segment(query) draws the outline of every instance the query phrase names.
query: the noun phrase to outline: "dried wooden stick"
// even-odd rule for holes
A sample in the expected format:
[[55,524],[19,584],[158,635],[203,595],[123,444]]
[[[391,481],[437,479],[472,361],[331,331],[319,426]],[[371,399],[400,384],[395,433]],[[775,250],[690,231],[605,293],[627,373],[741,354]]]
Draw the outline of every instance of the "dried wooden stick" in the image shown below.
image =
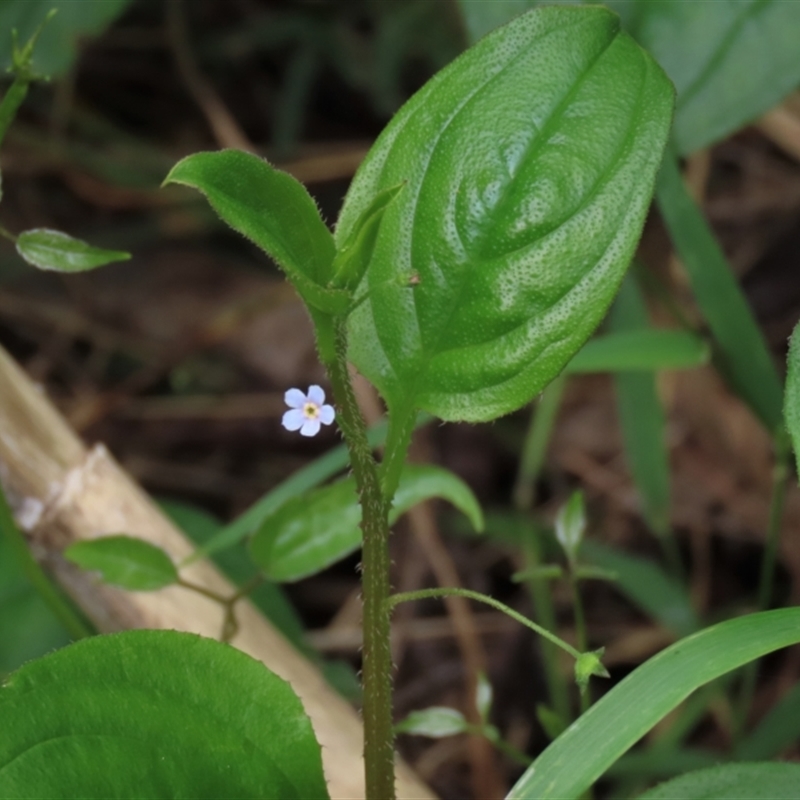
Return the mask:
[[[101,444],[88,451],[56,409],[0,347],[0,478],[35,554],[101,632],[133,628],[177,629],[216,638],[222,626],[221,606],[181,587],[171,587],[154,593],[132,593],[102,585],[61,558],[63,548],[72,542],[118,533],[134,534],[165,549],[178,562],[194,550],[190,543],[118,465]],[[323,763],[332,798],[364,798],[363,733],[357,713],[327,685],[322,675],[247,601],[237,607],[239,630],[231,643],[258,659],[291,684],[302,700],[322,747]],[[198,562],[183,570],[184,578],[227,597],[235,590],[210,562]],[[398,764],[397,783],[399,798],[431,800],[436,796],[414,776],[406,765]]]

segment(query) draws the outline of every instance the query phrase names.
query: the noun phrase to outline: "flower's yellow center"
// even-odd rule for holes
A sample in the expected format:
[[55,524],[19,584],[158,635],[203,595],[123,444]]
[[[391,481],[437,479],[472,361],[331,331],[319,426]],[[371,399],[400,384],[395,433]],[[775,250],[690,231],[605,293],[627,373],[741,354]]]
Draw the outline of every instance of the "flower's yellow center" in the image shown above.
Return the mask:
[[303,407],[303,413],[306,418],[311,420],[316,419],[319,415],[319,408],[315,403],[307,402]]

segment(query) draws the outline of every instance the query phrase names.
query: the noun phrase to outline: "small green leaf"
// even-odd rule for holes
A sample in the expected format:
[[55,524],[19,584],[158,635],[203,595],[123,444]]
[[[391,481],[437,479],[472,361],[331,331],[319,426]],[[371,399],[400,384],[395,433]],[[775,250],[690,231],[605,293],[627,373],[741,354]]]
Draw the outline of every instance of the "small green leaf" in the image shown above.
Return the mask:
[[363,213],[351,231],[346,241],[340,245],[334,261],[332,286],[349,290],[354,290],[361,280],[371,260],[382,218],[388,206],[402,189],[404,184],[381,191]]
[[548,738],[552,741],[556,739],[565,730],[566,726],[560,715],[551,708],[543,703],[539,703],[536,707],[536,715],[539,722]]
[[333,277],[333,260],[335,256],[333,237],[321,218],[316,204],[302,184],[288,174],[273,167],[266,161],[251,154],[235,150],[200,153],[186,157],[176,164],[165,179],[163,184],[178,183],[201,191],[223,221],[256,244],[282,268],[306,304],[327,313],[336,314],[347,312],[351,296],[345,291],[326,288]]
[[578,557],[578,553],[582,543],[586,529],[586,518],[584,498],[582,492],[576,490],[569,499],[560,509],[555,520],[555,535],[569,562],[574,565]]
[[[52,76],[65,72],[73,62],[78,50],[78,45],[89,37],[98,35],[130,4],[131,0],[34,0],[4,0],[0,4],[0,31],[7,32],[17,28],[20,38],[25,41],[30,39],[45,19],[55,10],[56,14],[44,29],[34,53],[32,67],[37,73]],[[0,70],[7,67],[13,56],[10,40],[4,34],[0,39]]]
[[512,581],[516,582],[520,582],[528,580],[553,580],[562,578],[564,575],[564,571],[561,566],[553,564],[538,565],[512,574]]
[[565,372],[574,374],[585,373],[631,371],[653,371],[671,369],[685,369],[699,366],[708,362],[710,351],[708,346],[699,336],[683,331],[645,329],[632,331],[619,331],[592,338],[566,366]]
[[457,710],[446,707],[432,707],[427,709],[413,712],[395,726],[395,732],[424,736],[432,738],[442,738],[465,732],[467,728],[467,722],[463,715]]
[[787,373],[783,411],[786,427],[790,437],[797,461],[798,474],[800,474],[800,322],[795,328],[790,339],[789,349],[787,357]]
[[404,181],[406,186],[385,211],[371,262],[360,290],[367,298],[350,316],[351,360],[379,389],[394,414],[420,408],[447,420],[487,421],[524,405],[562,370],[603,317],[637,243],[670,124],[673,96],[669,81],[654,61],[621,30],[618,17],[599,6],[538,8],[492,33],[440,72],[397,113],[368,154],[351,185],[335,232],[337,243],[345,242],[377,194]]
[[477,675],[475,704],[478,711],[483,722],[487,723],[493,702],[493,691],[492,686],[485,673],[481,671]]
[[574,571],[574,577],[578,580],[599,580],[611,582],[618,580],[619,575],[614,571],[591,565],[578,565]]
[[124,252],[99,249],[59,231],[44,229],[34,229],[22,233],[18,236],[16,244],[18,253],[30,264],[44,270],[50,270],[67,273],[81,272],[94,269],[112,262],[128,260],[131,254]]
[[21,667],[0,689],[0,797],[12,798],[206,798],[299,800],[328,798],[319,747],[301,703],[288,684],[251,657],[227,645],[188,633],[138,630],[86,639]]
[[104,582],[122,587],[132,591],[151,591],[160,589],[175,583],[179,577],[171,559],[162,549],[141,539],[124,535],[116,535],[74,543],[65,549],[64,557],[86,570],[99,571],[102,575]]
[[[280,582],[294,581],[320,571],[353,552],[361,546],[361,510],[357,500],[355,480],[351,477],[291,499],[264,520],[250,543],[251,557],[267,578]],[[436,497],[447,499],[466,515],[477,530],[483,530],[483,519],[481,509],[470,489],[457,476],[439,467],[408,465],[403,472],[390,515],[390,523],[419,502]]]
[[800,788],[800,765],[788,763],[741,763],[720,765],[688,773],[659,785],[640,796],[639,800],[753,800],[757,798],[767,798],[771,800],[797,800]]

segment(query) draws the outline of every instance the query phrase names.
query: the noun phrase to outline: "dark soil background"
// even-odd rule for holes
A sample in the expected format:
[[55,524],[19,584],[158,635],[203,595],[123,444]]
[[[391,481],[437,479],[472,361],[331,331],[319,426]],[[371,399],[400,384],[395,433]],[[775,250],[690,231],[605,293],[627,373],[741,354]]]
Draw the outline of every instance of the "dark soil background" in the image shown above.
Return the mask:
[[[221,225],[199,197],[181,188],[158,188],[172,164],[191,151],[246,145],[303,179],[332,224],[362,154],[401,102],[466,45],[455,3],[411,0],[346,1],[193,0],[179,4],[137,1],[98,39],[84,42],[72,72],[50,84],[35,85],[4,146],[2,224],[12,231],[51,226],[99,245],[132,251],[132,261],[66,279],[25,267],[9,244],[0,245],[0,341],[49,394],[90,444],[101,440],[154,497],[184,501],[228,522],[272,486],[340,441],[335,426],[306,441],[280,427],[285,389],[323,381],[305,311],[264,255]],[[713,621],[753,608],[772,480],[772,445],[765,431],[710,367],[659,376],[659,392],[667,410],[672,482],[672,521],[697,610]],[[403,590],[453,582],[488,593],[529,614],[530,596],[510,577],[524,563],[507,530],[520,451],[531,412],[528,408],[488,426],[429,425],[416,436],[414,457],[442,464],[466,479],[490,515],[487,535],[472,538],[446,507],[424,507],[400,522],[393,540],[394,585]],[[787,337],[800,314],[800,149],[780,148],[757,126],[690,160],[689,178],[747,292],[779,363],[784,363]],[[457,603],[404,606],[395,638],[396,718],[433,704],[465,708],[474,669],[485,669],[495,690],[493,720],[513,746],[534,755],[547,743],[534,709],[545,698],[538,646],[532,634],[494,611]],[[537,490],[536,519],[547,525],[575,487],[586,493],[591,537],[658,560],[660,551],[644,522],[622,450],[612,380],[599,376],[570,380]],[[357,557],[286,589],[308,631],[307,639],[325,656],[359,669]],[[522,768],[464,737],[433,740],[403,736],[398,743],[403,754],[443,798],[487,797],[510,786]],[[591,646],[606,646],[605,661],[615,681],[673,640],[672,634],[643,616],[606,582],[584,584]],[[649,271],[689,316],[698,316],[659,219],[649,219],[640,253]],[[800,493],[792,479],[787,501],[775,604],[800,603]],[[798,680],[800,653],[795,648],[765,662],[752,713],[756,720]],[[724,750],[732,727],[724,708],[711,709],[691,741]],[[560,636],[575,640],[569,591],[554,584]],[[364,386],[360,396],[369,421],[381,418],[380,400]]]

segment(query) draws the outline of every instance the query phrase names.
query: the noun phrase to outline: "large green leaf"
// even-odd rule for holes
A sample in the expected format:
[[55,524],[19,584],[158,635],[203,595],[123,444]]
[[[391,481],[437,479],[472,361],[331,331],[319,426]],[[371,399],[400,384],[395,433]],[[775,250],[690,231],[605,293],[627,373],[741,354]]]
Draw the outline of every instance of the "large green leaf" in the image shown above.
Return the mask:
[[601,8],[549,7],[526,14],[488,36],[438,74],[400,110],[372,148],[351,185],[335,234],[337,244],[347,240],[361,215],[379,192],[405,182],[405,187],[386,210],[361,293],[365,300],[351,316],[351,359],[378,388],[394,411],[407,416],[415,406],[448,420],[487,420],[520,407],[556,376],[604,316],[638,239],[672,115],[672,89],[661,69],[620,29],[618,17]]
[[[673,137],[680,152],[686,154],[722,139],[763,114],[779,102],[800,84],[800,61],[797,57],[797,32],[800,25],[800,3],[783,0],[699,0],[695,2],[677,2],[673,0],[609,0],[606,4],[621,15],[626,30],[656,58],[674,83],[678,94]],[[472,41],[528,9],[540,4],[542,0],[494,0],[487,2],[461,0],[460,4]]]
[[46,17],[50,9],[57,9],[57,13],[44,29],[34,54],[32,67],[37,73],[54,76],[67,70],[74,60],[79,42],[88,36],[97,35],[129,5],[130,0],[32,0],[1,0],[0,5],[0,69],[4,70],[11,62],[11,29],[18,29],[20,41],[26,41]]
[[170,557],[160,548],[139,538],[123,535],[115,535],[72,543],[63,553],[66,558],[84,569],[100,572],[104,582],[122,587],[134,591],[153,591],[175,583],[178,579],[178,573]]
[[800,794],[800,765],[787,763],[739,763],[716,766],[688,773],[660,785],[640,796],[639,800],[756,800],[760,798],[767,800],[796,800]]
[[[321,570],[355,551],[361,544],[361,509],[357,498],[355,480],[351,477],[289,500],[263,522],[251,541],[250,547],[253,560],[270,580],[282,582],[298,580]],[[475,529],[483,530],[483,517],[479,504],[466,484],[451,472],[431,465],[408,465],[403,471],[390,515],[390,524],[411,507],[427,499],[437,497],[447,499],[467,516]]]
[[17,251],[28,263],[41,269],[68,273],[88,271],[113,262],[127,260],[131,257],[127,252],[100,249],[62,232],[46,229],[32,229],[19,234],[16,243]]
[[800,607],[758,613],[721,623],[679,641],[646,662],[625,678],[575,722],[537,758],[508,795],[509,800],[545,800],[549,798],[572,800],[579,797],[623,754],[667,714],[700,686],[734,669],[777,649],[800,642]]
[[331,313],[341,313],[348,307],[348,293],[326,288],[333,276],[334,242],[330,232],[322,220],[316,204],[302,184],[290,175],[271,166],[268,162],[251,154],[235,150],[199,153],[187,157],[175,164],[163,184],[176,183],[192,187],[202,192],[222,220],[264,250],[285,272],[307,304]]
[[301,703],[288,684],[252,658],[227,645],[191,634],[162,631],[132,631],[87,639],[31,663],[14,673],[0,690],[0,795],[4,798],[260,798],[328,798],[319,748]]

